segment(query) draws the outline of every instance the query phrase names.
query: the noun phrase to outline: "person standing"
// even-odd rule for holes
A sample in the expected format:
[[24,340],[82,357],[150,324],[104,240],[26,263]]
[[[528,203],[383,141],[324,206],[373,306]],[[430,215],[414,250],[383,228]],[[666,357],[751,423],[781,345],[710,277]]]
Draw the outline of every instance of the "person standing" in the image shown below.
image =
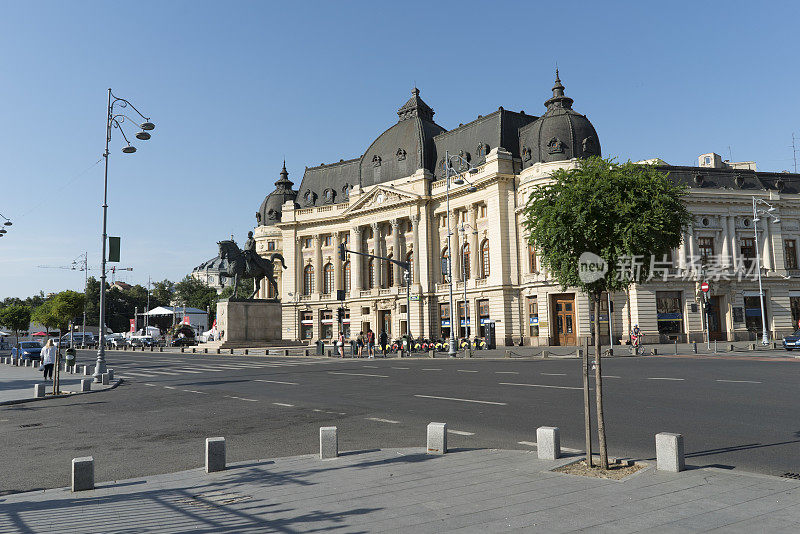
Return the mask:
[[53,379],[53,370],[56,360],[57,349],[54,345],[52,339],[48,339],[44,347],[41,351],[41,358],[44,376],[44,380]]
[[368,359],[374,359],[375,345],[375,335],[371,328],[367,330],[366,338],[367,336],[366,343],[367,345]]
[[341,358],[344,358],[344,348],[345,338],[343,332],[340,331],[338,340],[339,352]]
[[383,357],[386,357],[387,351],[388,340],[388,336],[385,330],[382,330],[382,331],[379,338],[380,342],[381,350],[382,348]]
[[363,357],[363,353],[364,337],[363,331],[360,331],[356,339],[357,351],[358,358],[362,358]]

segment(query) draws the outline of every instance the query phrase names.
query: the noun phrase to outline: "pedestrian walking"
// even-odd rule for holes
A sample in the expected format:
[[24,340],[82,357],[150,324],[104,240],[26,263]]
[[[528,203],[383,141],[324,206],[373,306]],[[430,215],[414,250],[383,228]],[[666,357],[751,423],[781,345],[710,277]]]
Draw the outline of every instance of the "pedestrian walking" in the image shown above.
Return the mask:
[[345,339],[344,334],[340,331],[338,342],[340,357],[344,359],[344,345]]
[[371,328],[367,330],[366,338],[366,342],[368,355],[368,359],[374,359],[375,345],[375,335]]
[[358,358],[362,358],[363,357],[364,335],[363,331],[360,331],[357,337],[356,341]]
[[53,369],[56,362],[57,348],[55,347],[52,339],[49,339],[41,351],[42,368],[44,375],[44,380],[53,379]]
[[380,342],[381,350],[382,348],[383,357],[386,357],[387,351],[388,340],[388,336],[385,330],[382,330],[382,331],[379,338]]

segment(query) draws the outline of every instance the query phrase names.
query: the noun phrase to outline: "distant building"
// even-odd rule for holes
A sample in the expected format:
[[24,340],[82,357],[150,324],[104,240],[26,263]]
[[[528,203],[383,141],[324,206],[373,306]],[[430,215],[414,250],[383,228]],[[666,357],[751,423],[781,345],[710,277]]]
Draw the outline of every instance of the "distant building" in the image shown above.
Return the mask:
[[109,287],[118,289],[121,291],[126,291],[132,288],[132,285],[121,281],[116,281]]
[[202,263],[193,269],[190,276],[213,288],[220,294],[226,286],[226,278],[220,276],[220,272],[226,270],[228,265],[227,260],[221,258],[217,256]]

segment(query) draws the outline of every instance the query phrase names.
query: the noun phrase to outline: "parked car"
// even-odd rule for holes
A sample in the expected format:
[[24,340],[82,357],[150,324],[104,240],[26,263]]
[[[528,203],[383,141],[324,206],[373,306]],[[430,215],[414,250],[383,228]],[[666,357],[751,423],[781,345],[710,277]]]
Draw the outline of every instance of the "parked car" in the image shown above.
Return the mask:
[[[94,334],[90,332],[76,332],[72,334],[72,338],[74,345],[79,347],[83,345],[91,347],[95,346],[95,341]],[[60,338],[59,345],[62,347],[70,347],[70,334],[65,334]]]
[[19,349],[15,346],[11,352],[13,358],[20,358],[32,360],[41,360],[41,353],[42,345],[36,341],[21,341]]
[[171,346],[177,347],[184,346],[193,346],[197,345],[197,341],[193,338],[187,337],[180,337],[172,340]]
[[136,347],[145,347],[156,346],[157,344],[156,340],[150,336],[133,336],[130,340],[130,345]]
[[782,343],[785,350],[790,351],[796,348],[800,348],[800,328],[792,334],[784,337]]

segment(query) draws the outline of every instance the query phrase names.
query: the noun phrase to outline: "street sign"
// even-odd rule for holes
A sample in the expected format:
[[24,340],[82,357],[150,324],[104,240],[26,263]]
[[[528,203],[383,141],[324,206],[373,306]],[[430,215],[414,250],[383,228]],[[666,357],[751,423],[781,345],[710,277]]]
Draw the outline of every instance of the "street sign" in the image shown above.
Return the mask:
[[411,301],[418,301],[420,300],[420,296],[418,295],[411,295],[410,298]]
[[704,293],[708,293],[710,288],[710,286],[707,281],[706,283],[705,281],[701,283],[700,288]]

